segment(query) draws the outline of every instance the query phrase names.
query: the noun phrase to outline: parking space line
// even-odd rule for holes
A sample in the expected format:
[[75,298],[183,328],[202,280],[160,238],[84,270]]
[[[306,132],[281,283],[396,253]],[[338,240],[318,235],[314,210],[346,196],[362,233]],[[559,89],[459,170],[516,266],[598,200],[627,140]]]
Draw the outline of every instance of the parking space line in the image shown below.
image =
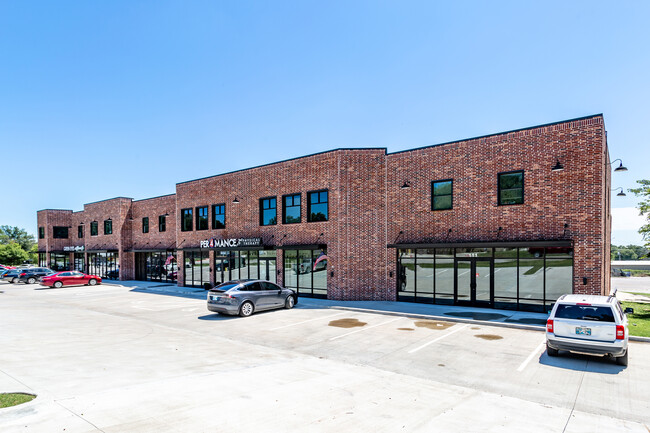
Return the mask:
[[408,354],[414,353],[428,346],[449,336],[469,326],[469,324],[465,324],[465,325],[458,327],[452,331],[449,332],[441,336],[422,345],[407,352],[410,353]]
[[403,317],[398,317],[391,320],[375,325],[369,327],[365,327],[360,329],[336,336],[329,339],[330,341],[347,336],[353,334],[364,331],[369,329],[387,324],[398,320],[403,319]]
[[537,346],[522,363],[517,369],[518,373],[519,372],[523,371],[536,354],[539,353],[546,343],[546,340],[545,340]]
[[329,318],[342,315],[344,314],[348,314],[349,313],[342,312],[333,315],[311,319],[299,322],[281,326],[279,327],[273,328],[269,331],[273,331],[298,325],[310,322]]

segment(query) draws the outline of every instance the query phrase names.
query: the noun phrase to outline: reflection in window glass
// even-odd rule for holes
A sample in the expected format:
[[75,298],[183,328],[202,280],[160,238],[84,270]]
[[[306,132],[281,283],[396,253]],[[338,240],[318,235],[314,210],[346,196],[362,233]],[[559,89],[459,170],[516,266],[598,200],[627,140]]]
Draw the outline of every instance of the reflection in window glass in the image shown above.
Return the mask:
[[441,210],[452,209],[452,205],[453,199],[452,200],[453,185],[452,180],[446,180],[444,181],[436,181],[432,182],[432,210]]
[[398,300],[415,301],[415,269],[416,255],[415,250],[409,249],[400,250],[400,259],[398,273]]
[[284,201],[283,214],[284,215],[283,222],[284,224],[299,223],[301,222],[301,205],[300,201],[301,197],[300,194],[294,194],[294,195],[283,196]]
[[494,263],[495,270],[494,277],[494,302],[496,308],[517,309],[517,260],[516,255],[517,251],[513,249],[514,258],[504,259],[495,258]]
[[284,279],[285,287],[290,288],[298,288],[298,261],[297,259],[298,255],[296,250],[284,250]]
[[248,254],[249,274],[249,278],[254,279],[258,279],[259,277],[259,272],[258,265],[259,261],[258,256],[258,251],[248,251],[247,254]]
[[277,224],[276,198],[272,197],[270,198],[260,199],[260,225],[264,226]]
[[308,220],[309,222],[322,221],[328,221],[328,190],[323,191],[309,192],[309,199]]
[[540,303],[543,308],[544,274],[544,259],[519,259],[519,298],[520,304],[526,304],[528,309],[537,310]]
[[556,301],[562,294],[571,294],[573,285],[573,272],[572,268],[573,262],[572,258],[562,259],[554,259],[546,258],[546,295],[547,305]]
[[517,171],[519,172],[502,173],[498,175],[498,205],[505,205],[520,204],[524,202],[523,194],[524,182],[523,175],[524,177],[524,171]]
[[417,256],[415,272],[416,284],[416,295],[417,301],[431,303],[433,302],[434,280],[434,249],[419,249],[417,252]]

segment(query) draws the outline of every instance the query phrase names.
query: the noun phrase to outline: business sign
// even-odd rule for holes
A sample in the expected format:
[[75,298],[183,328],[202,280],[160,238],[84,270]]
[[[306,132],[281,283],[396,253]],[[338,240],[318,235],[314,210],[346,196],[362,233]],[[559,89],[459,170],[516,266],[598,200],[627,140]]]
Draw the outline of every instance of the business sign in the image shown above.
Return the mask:
[[262,238],[237,238],[223,239],[211,238],[211,239],[200,241],[200,248],[227,248],[250,247],[256,247],[262,245]]
[[85,251],[85,247],[83,246],[64,246],[63,249],[64,252],[81,252]]

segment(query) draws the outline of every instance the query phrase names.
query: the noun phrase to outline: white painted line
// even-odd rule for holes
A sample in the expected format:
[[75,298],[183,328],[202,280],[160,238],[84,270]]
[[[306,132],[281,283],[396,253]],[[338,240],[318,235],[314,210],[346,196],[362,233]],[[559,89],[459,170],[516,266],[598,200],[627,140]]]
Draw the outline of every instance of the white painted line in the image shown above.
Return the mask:
[[523,363],[518,367],[517,371],[520,372],[524,370],[528,364],[535,356],[535,355],[539,353],[545,345],[546,344],[546,340],[545,340],[537,346],[529,355]]
[[467,270],[458,274],[459,276],[462,275],[466,274],[470,272],[471,271]]
[[[420,346],[416,348],[409,351],[408,352],[409,354],[414,353],[428,346],[449,336],[469,326],[469,324],[465,324],[465,325],[458,327],[452,331],[445,334]],[[454,327],[457,326],[456,324]]]
[[333,315],[322,317],[320,317],[304,321],[281,326],[279,327],[273,328],[269,331],[273,331],[286,328],[288,327],[295,326],[306,323],[310,322],[329,318],[342,315],[344,314],[348,314],[350,313],[341,312],[343,313],[338,313]]
[[329,339],[330,341],[347,336],[353,334],[364,331],[368,329],[369,329],[387,324],[398,320],[403,319],[403,317],[399,317],[388,321],[375,325],[368,327],[364,327],[360,329],[353,331],[337,336],[333,337]]

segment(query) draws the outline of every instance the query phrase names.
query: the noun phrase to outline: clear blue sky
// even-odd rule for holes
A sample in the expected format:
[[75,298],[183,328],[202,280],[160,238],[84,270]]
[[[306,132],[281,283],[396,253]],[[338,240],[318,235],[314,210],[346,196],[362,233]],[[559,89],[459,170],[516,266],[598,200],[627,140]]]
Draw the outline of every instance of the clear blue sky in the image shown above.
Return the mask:
[[[84,203],[117,196],[144,198],[175,192],[175,183],[339,147],[385,147],[391,152],[603,112],[608,133],[611,159],[622,158],[629,172],[614,174],[613,187],[633,188],[637,179],[650,178],[649,134],[650,102],[650,1],[464,1],[444,2],[422,1],[258,1],[0,1],[0,147],[2,151],[0,224],[16,225],[36,234],[36,211],[45,208],[82,209]],[[633,226],[628,234],[615,231],[613,243],[641,242]],[[625,198],[613,197],[614,208],[634,207],[637,199],[630,194]]]

